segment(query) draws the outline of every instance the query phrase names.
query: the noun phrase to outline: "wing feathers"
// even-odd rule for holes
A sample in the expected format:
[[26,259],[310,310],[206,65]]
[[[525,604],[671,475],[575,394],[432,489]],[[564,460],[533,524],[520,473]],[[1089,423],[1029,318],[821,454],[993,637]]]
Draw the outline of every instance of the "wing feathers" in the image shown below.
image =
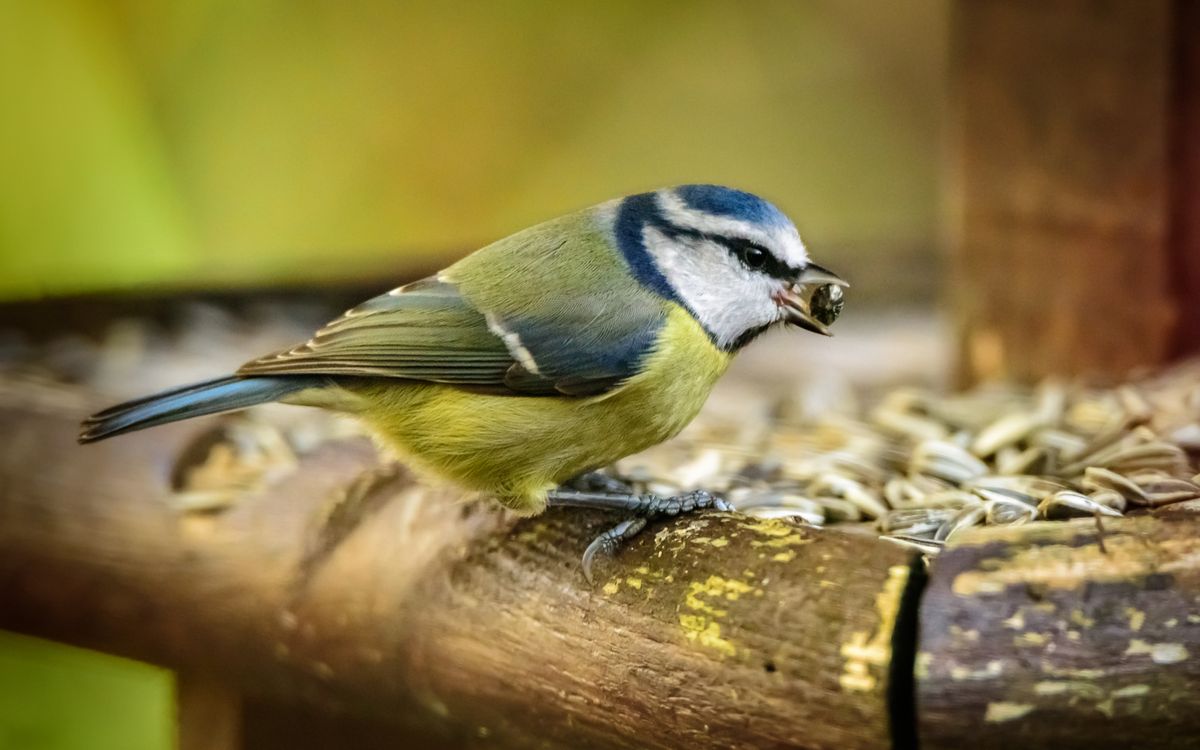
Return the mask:
[[615,388],[638,371],[666,316],[661,306],[612,299],[621,295],[584,295],[586,299],[542,300],[544,317],[533,318],[504,310],[481,310],[452,282],[431,277],[369,300],[322,328],[305,344],[252,361],[239,369],[238,375],[316,374],[407,379],[450,384],[493,392],[533,396],[592,396]]

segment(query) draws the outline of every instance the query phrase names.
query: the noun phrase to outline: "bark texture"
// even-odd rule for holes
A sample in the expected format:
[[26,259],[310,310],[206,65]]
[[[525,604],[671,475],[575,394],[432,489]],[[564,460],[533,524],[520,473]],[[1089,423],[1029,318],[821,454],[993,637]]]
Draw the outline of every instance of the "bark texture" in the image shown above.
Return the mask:
[[1200,518],[1182,512],[1103,523],[1088,520],[975,530],[935,561],[920,612],[920,643],[916,666],[921,746],[927,749],[1041,747],[1070,748],[1131,747],[1143,748],[1194,747],[1200,730]]

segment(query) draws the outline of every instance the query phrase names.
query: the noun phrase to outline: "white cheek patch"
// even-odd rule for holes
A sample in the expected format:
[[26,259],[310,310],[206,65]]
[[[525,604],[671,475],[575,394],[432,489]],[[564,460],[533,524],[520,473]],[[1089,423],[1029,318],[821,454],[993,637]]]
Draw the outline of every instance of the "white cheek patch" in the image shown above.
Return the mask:
[[778,282],[744,268],[724,248],[708,242],[686,245],[670,238],[652,226],[645,226],[642,239],[658,268],[678,295],[721,346],[730,345],[747,332],[776,322],[781,315],[773,296],[779,286]]
[[713,215],[690,207],[672,191],[662,191],[657,196],[658,206],[668,221],[674,225],[702,233],[745,238],[772,249],[788,265],[798,268],[808,263],[807,251],[794,226],[789,225],[773,227],[766,227],[730,217]]

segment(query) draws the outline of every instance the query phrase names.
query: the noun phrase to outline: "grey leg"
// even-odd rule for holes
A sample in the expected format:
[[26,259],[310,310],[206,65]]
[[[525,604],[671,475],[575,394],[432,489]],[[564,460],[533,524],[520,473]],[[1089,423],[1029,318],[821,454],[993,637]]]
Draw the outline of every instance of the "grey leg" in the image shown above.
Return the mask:
[[583,572],[589,583],[593,583],[592,566],[595,556],[599,553],[613,554],[623,544],[634,537],[645,527],[648,520],[664,517],[674,517],[684,514],[707,509],[729,511],[733,509],[726,501],[707,492],[700,490],[673,497],[663,497],[652,494],[583,491],[561,488],[547,494],[547,507],[573,507],[622,512],[633,516],[598,536],[588,547],[583,556]]
[[598,471],[592,471],[576,477],[563,485],[564,488],[581,492],[596,492],[614,494],[632,494],[633,490],[630,484]]

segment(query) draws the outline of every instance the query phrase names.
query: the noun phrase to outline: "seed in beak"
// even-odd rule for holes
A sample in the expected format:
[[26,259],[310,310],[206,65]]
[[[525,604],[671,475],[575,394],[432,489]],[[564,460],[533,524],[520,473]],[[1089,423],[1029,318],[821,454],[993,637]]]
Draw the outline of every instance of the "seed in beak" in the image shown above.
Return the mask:
[[812,316],[823,325],[828,326],[837,320],[844,307],[844,293],[841,286],[833,284],[824,284],[815,290],[810,299],[810,308]]

